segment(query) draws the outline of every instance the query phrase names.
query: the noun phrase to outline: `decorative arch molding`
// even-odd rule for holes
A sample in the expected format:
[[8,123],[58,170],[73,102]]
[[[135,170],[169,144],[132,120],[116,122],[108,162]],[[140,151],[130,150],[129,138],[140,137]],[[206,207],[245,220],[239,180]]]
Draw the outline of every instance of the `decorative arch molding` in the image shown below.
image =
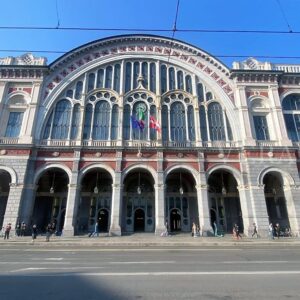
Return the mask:
[[[110,89],[102,88],[97,88],[91,91],[92,92],[87,93],[85,101],[85,105],[88,102],[90,97],[93,96],[98,93],[108,93],[110,94],[110,98],[113,97],[117,98],[116,99],[115,103],[118,104],[119,104],[119,94],[115,91]],[[106,98],[105,96],[104,98]],[[78,101],[77,103],[79,103]]]
[[215,165],[206,171],[207,177],[208,178],[213,172],[221,170],[225,170],[229,172],[232,176],[233,175],[236,180],[238,185],[242,185],[243,184],[242,175],[238,170],[228,165],[224,164],[218,164],[216,165]]
[[44,99],[54,92],[57,86],[66,79],[69,81],[73,74],[86,70],[88,66],[93,67],[98,63],[102,63],[106,61],[119,59],[133,56],[136,58],[151,54],[169,63],[175,62],[182,62],[195,72],[196,70],[204,77],[211,78],[225,93],[234,102],[233,82],[229,79],[229,69],[217,59],[213,57],[208,53],[196,47],[180,41],[159,36],[143,35],[124,35],[107,38],[95,41],[79,47],[62,56],[50,65],[50,75],[46,83],[46,88],[44,92]]
[[66,166],[61,164],[46,164],[48,165],[44,165],[37,170],[35,174],[33,183],[36,184],[44,172],[51,169],[56,168],[60,169],[66,172],[68,176],[69,182],[70,185],[71,181],[72,174],[71,170]]
[[25,103],[23,103],[27,106],[30,103],[31,99],[30,95],[28,93],[21,90],[16,90],[18,91],[15,91],[9,94],[6,99],[5,103],[9,105],[11,100],[12,99],[16,97],[22,97],[20,98],[24,99]]
[[266,175],[271,172],[275,172],[280,174],[283,180],[283,184],[286,186],[293,186],[295,185],[295,181],[293,177],[287,172],[281,169],[274,167],[268,167],[264,169],[263,169],[258,176],[257,180],[257,184],[261,186],[263,185],[263,180],[265,176]]
[[89,165],[85,167],[81,170],[80,171],[78,175],[78,182],[81,183],[85,175],[92,170],[97,169],[102,169],[106,171],[110,174],[113,181],[114,181],[115,175],[115,171],[108,165],[100,163],[96,163]]
[[123,184],[125,179],[129,173],[137,169],[142,169],[148,171],[152,176],[154,180],[154,185],[156,185],[158,183],[157,174],[156,170],[152,167],[151,166],[138,163],[139,164],[134,164],[124,169],[122,173],[122,184]]
[[16,171],[12,168],[6,166],[0,165],[0,170],[3,170],[9,173],[11,178],[11,184],[17,185],[18,183],[18,179]]
[[174,171],[175,171],[179,169],[183,169],[189,171],[189,172],[193,177],[197,186],[199,184],[198,175],[199,177],[199,172],[191,166],[187,165],[183,164],[185,165],[174,165],[166,169],[164,173],[165,174],[164,179],[166,179],[168,175]]
[[280,97],[281,104],[283,100],[288,96],[292,94],[300,94],[300,89],[298,88],[289,89],[291,88],[283,89],[281,89],[283,88],[279,89]]

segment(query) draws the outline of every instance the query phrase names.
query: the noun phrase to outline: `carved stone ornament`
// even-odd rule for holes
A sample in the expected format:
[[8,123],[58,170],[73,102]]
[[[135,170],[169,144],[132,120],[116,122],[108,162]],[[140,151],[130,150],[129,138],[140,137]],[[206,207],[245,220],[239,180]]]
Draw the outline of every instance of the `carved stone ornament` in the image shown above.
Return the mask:
[[52,155],[53,157],[57,157],[61,154],[60,153],[56,151],[57,152],[53,152]]
[[100,152],[96,152],[95,156],[99,158],[100,157],[102,156],[102,153]]
[[269,152],[268,152],[267,156],[268,154],[268,157],[272,158],[274,155],[272,151],[271,151]]
[[223,159],[225,157],[224,154],[225,153],[219,153],[218,156],[218,158]]
[[180,153],[177,154],[178,159],[179,158],[183,158],[184,156],[184,154],[180,152]]
[[3,149],[1,150],[0,151],[0,155],[6,155],[7,154],[7,150]]
[[139,151],[137,154],[137,157],[140,158],[143,156],[142,152]]

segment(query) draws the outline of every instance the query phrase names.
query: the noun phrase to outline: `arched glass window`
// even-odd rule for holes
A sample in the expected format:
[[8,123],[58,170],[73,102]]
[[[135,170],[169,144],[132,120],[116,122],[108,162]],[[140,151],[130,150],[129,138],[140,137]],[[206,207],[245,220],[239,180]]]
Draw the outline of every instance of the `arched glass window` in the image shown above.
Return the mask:
[[156,91],[156,67],[155,63],[151,63],[150,66],[150,90],[155,93]]
[[214,102],[209,104],[208,109],[208,118],[209,124],[210,138],[213,142],[214,141],[226,140],[224,124],[223,117],[223,113],[222,108],[220,104],[216,102]]
[[195,141],[195,129],[194,114],[194,110],[192,105],[188,106],[188,126],[189,140],[191,141]]
[[68,91],[67,89],[66,96],[66,97],[73,98],[73,91],[74,90],[70,89]]
[[123,139],[125,140],[129,140],[130,138],[130,120],[131,110],[129,104],[125,105],[123,115]]
[[76,104],[73,109],[73,116],[72,120],[71,133],[70,137],[73,141],[74,140],[77,138],[78,134],[78,132],[80,124],[80,105],[78,104]]
[[95,75],[96,74],[92,73],[90,75],[89,73],[88,80],[88,92],[92,91],[94,89],[95,79]]
[[175,71],[173,67],[170,67],[169,70],[169,90],[174,90],[175,88]]
[[89,139],[90,137],[91,127],[92,117],[93,109],[92,104],[87,104],[85,111],[85,118],[83,134],[83,139]]
[[146,140],[148,140],[149,116],[149,112],[147,108],[147,106],[143,101],[139,101],[134,104],[133,109],[132,115],[136,116],[137,120],[139,120],[139,114],[142,113],[144,117],[144,121],[143,119],[144,124],[144,128],[145,129],[141,130],[138,128],[132,128],[132,135],[133,139]]
[[53,124],[51,138],[56,139],[67,139],[69,134],[70,126],[71,112],[72,108],[71,107],[71,103],[67,100],[62,100],[57,103],[57,104],[55,108],[55,112],[53,120]]
[[185,109],[182,103],[178,102],[174,102],[171,106],[170,112],[171,140],[173,141],[182,142],[186,141],[186,128],[185,113]]
[[148,64],[147,62],[143,62],[142,65],[142,75],[144,80],[143,84],[146,89],[148,89]]
[[270,140],[269,132],[268,127],[266,115],[254,115],[253,118],[255,130],[257,140]]
[[207,126],[206,119],[206,115],[205,108],[202,104],[199,108],[200,127],[201,139],[203,141],[208,141]]
[[135,62],[134,64],[133,79],[133,85],[134,89],[136,89],[138,85],[138,79],[140,72],[140,66],[139,62]]
[[116,64],[115,66],[114,79],[114,90],[118,92],[119,94],[120,90],[120,64]]
[[177,74],[177,89],[179,89],[184,90],[184,86],[183,73],[182,71],[178,71]]
[[118,138],[118,129],[119,125],[118,124],[119,116],[119,112],[118,105],[114,105],[112,110],[112,114],[111,131],[111,140],[117,140]]
[[206,95],[206,100],[208,101],[213,99],[213,96],[211,92],[207,92]]
[[131,74],[132,72],[131,67],[132,69],[131,64],[132,63],[128,62],[126,63],[125,80],[125,92],[127,92],[131,90]]
[[5,134],[5,137],[19,137],[20,132],[22,125],[23,118],[24,112],[10,112],[9,115],[8,121]]
[[94,112],[93,133],[93,139],[96,140],[108,140],[109,134],[110,114],[111,110],[110,105],[107,101],[100,101],[96,104]]
[[111,89],[112,87],[112,67],[110,66],[109,65],[106,69],[105,84],[105,88]]
[[185,79],[186,81],[186,90],[187,92],[192,94],[192,80],[190,75],[187,75]]
[[300,94],[293,94],[289,95],[283,100],[282,105],[284,116],[287,131],[289,138],[293,141],[300,141]]
[[161,94],[165,93],[167,90],[167,74],[166,67],[167,66],[163,65],[161,67]]
[[104,86],[104,71],[103,69],[99,69],[97,73],[97,88],[103,88]]
[[[150,108],[150,115],[154,117],[155,119],[156,121],[157,119],[156,110],[156,106],[154,105],[153,104]],[[156,140],[157,135],[157,131],[155,129],[151,129],[150,127],[150,140]]]
[[166,142],[169,141],[169,126],[168,113],[168,109],[167,105],[163,105],[162,108],[162,140]]
[[53,117],[53,109],[48,119],[44,130],[43,139],[48,139],[50,136],[51,125],[53,120],[52,121]]
[[202,83],[198,83],[197,86],[197,92],[198,100],[200,103],[204,101],[204,98],[203,87]]
[[75,92],[75,99],[79,100],[81,98],[83,89],[83,83],[82,81],[78,81],[76,85]]

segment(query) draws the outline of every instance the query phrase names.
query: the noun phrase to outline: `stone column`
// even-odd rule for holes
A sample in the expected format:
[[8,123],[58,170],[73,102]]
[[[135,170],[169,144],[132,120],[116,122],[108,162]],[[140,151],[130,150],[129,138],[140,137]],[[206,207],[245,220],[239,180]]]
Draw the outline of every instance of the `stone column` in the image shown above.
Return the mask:
[[22,196],[23,188],[23,184],[10,184],[9,196],[8,197],[6,209],[4,217],[3,226],[6,226],[6,224],[11,223],[12,225],[12,229],[14,229],[18,220],[18,218],[20,206]]
[[250,190],[251,200],[253,208],[253,220],[257,225],[260,236],[265,236],[265,238],[268,234],[268,229],[269,221],[266,204],[264,190],[264,185],[252,185],[251,187],[250,185]]
[[300,231],[298,217],[299,219],[300,213],[300,206],[297,202],[299,201],[293,201],[296,199],[300,199],[300,186],[294,185],[290,186],[283,186],[285,199],[286,200],[286,204],[288,215],[291,230],[294,235],[298,236]]
[[198,184],[197,186],[196,184],[197,196],[198,207],[199,217],[199,221],[200,231],[202,236],[206,236],[213,235],[213,231],[210,222],[210,215],[208,203],[208,185],[206,184]]
[[156,235],[160,235],[164,230],[165,232],[165,221],[166,223],[165,214],[165,192],[164,177],[163,172],[158,172],[157,176],[158,178],[157,183],[155,186],[155,233]]
[[28,225],[31,225],[33,212],[35,202],[37,187],[38,189],[38,185],[31,184],[27,184],[29,185],[24,186],[23,197],[19,218],[19,221],[24,222]]
[[121,236],[121,208],[122,194],[123,188],[121,176],[121,172],[117,172],[116,171],[115,176],[114,184],[112,185],[113,189],[112,197],[111,212],[111,218],[109,234],[111,236]]

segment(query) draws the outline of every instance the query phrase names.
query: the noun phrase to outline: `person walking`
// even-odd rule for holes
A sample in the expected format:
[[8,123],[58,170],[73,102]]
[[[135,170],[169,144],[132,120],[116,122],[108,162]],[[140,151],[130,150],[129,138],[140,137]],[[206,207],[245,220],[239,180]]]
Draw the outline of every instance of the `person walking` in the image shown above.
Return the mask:
[[197,227],[195,223],[193,221],[192,228],[192,237],[197,237]]
[[50,240],[50,239],[52,232],[52,227],[51,223],[49,223],[46,228],[46,242],[49,242]]
[[214,221],[213,224],[214,236],[217,237],[218,235],[218,229],[216,221]]
[[280,227],[279,223],[276,223],[275,228],[275,232],[278,239],[279,239],[280,235]]
[[11,223],[8,223],[5,229],[4,236],[4,240],[7,239],[9,239],[9,235],[11,230]]
[[37,237],[37,231],[38,233],[37,228],[36,224],[35,223],[32,227],[32,244]]
[[274,239],[274,230],[273,225],[271,222],[269,225],[269,235],[270,239]]
[[16,236],[20,237],[18,236],[20,236],[21,228],[21,224],[22,223],[18,222],[16,228]]
[[253,228],[252,239],[256,234],[256,238],[260,237],[258,235],[257,227],[256,223],[253,223]]
[[95,226],[94,231],[91,236],[92,237],[94,237],[96,234],[98,238],[99,236],[99,225],[97,221],[95,224]]
[[22,222],[20,232],[20,236],[22,236],[20,237],[25,236],[26,230],[26,223],[24,222]]

